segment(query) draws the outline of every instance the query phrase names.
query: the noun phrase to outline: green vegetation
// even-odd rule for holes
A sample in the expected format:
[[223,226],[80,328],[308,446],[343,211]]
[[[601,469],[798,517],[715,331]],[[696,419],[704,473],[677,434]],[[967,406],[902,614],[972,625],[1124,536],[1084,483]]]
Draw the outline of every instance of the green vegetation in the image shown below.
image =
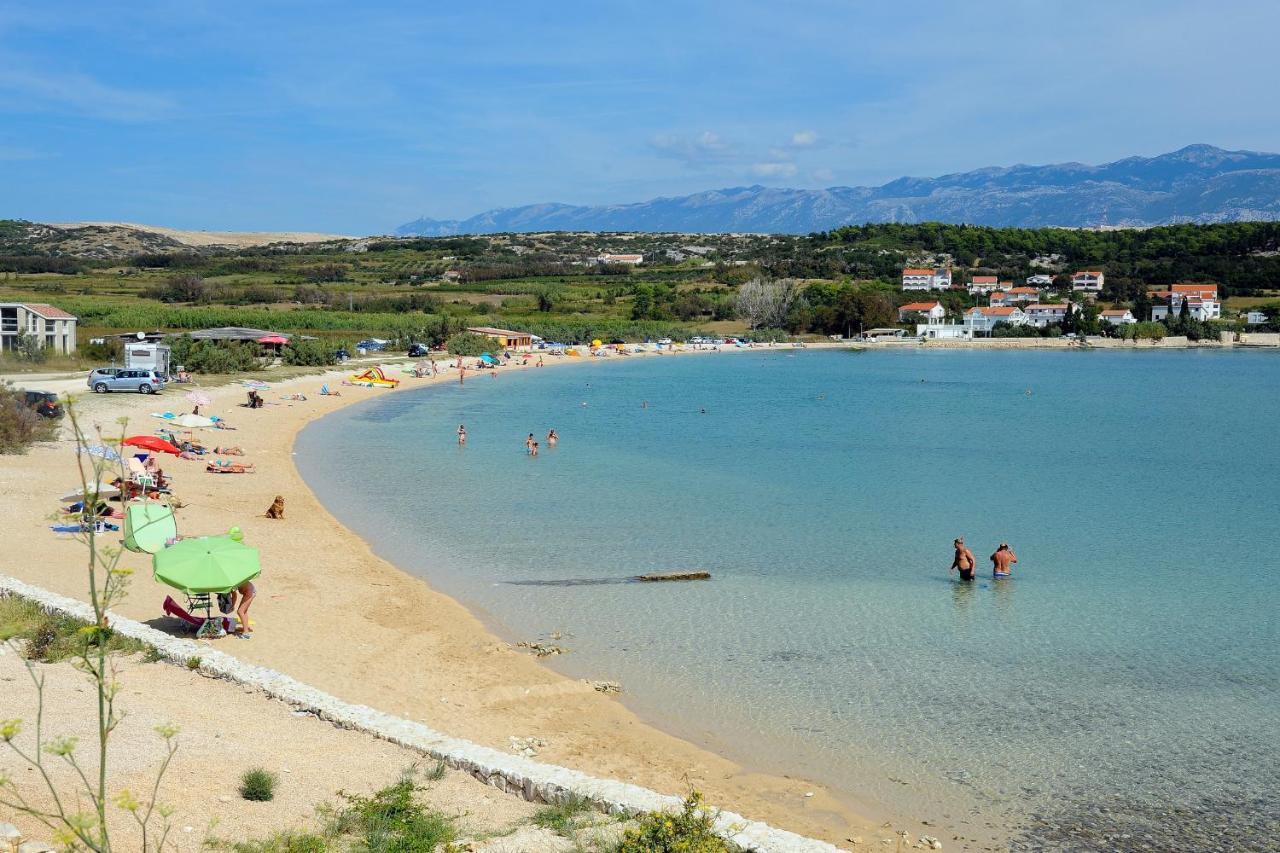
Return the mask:
[[26,405],[24,393],[17,390],[7,381],[0,380],[0,455],[9,454],[24,454],[34,443],[53,440],[59,427],[55,420],[42,417]]
[[[325,367],[338,347],[367,336],[391,340],[393,350],[411,342],[440,346],[470,326],[515,328],[554,341],[685,339],[695,334],[757,335],[765,328],[795,336],[855,335],[859,329],[896,325],[898,305],[921,298],[940,299],[952,321],[982,299],[961,291],[905,295],[899,288],[904,265],[951,264],[957,286],[980,274],[1020,283],[1035,272],[1054,276],[1049,300],[1070,299],[1069,274],[1077,269],[1103,269],[1107,280],[1098,304],[1128,306],[1140,320],[1150,318],[1149,289],[1177,282],[1213,282],[1243,307],[1275,302],[1280,279],[1280,223],[1240,223],[1111,231],[996,228],[931,223],[852,226],[810,235],[545,234],[280,244],[237,250],[183,247],[155,234],[103,232],[94,251],[86,251],[94,227],[64,232],[20,222],[0,222],[0,299],[48,301],[79,315],[84,360],[110,360],[111,344],[91,351],[87,339],[114,332],[241,326],[313,336],[320,342],[284,350],[290,364]],[[213,346],[176,362],[202,373],[251,370],[249,359]],[[753,281],[793,283],[783,311],[745,309]],[[1211,338],[1234,317],[1209,326],[1175,325],[1171,317],[1167,333]],[[640,266],[600,265],[594,259],[604,251],[639,253],[646,259]],[[1060,328],[1060,333],[1120,334],[1086,315],[1081,325]],[[104,244],[140,247],[112,251]],[[27,364],[5,354],[16,369]]]
[[653,812],[638,817],[636,826],[626,831],[616,853],[716,853],[729,853],[733,848],[722,838],[714,832],[715,813],[707,808],[700,793],[695,791],[686,798],[680,812],[674,814],[663,812]]
[[487,352],[491,353],[500,352],[501,348],[497,340],[493,338],[469,332],[461,332],[450,337],[446,343],[446,350],[453,355],[475,357]]
[[256,802],[264,802],[273,800],[276,786],[278,780],[276,775],[264,769],[254,768],[244,772],[240,778],[239,793],[243,799]]
[[581,824],[581,818],[592,810],[590,804],[586,799],[571,795],[565,800],[545,807],[536,812],[533,819],[535,825],[552,831],[564,837],[571,837]]
[[87,630],[87,624],[69,617],[48,612],[35,602],[15,596],[0,596],[0,642],[19,640],[25,642],[24,655],[29,660],[50,663],[76,659],[105,642],[108,653],[130,654],[145,650],[144,644],[108,630]]

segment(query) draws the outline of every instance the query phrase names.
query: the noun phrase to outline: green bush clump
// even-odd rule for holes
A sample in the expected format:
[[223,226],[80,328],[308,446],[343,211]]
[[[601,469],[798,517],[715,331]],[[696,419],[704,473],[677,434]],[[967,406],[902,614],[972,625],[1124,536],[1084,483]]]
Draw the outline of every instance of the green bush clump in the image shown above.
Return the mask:
[[26,405],[24,394],[5,381],[0,380],[0,454],[21,454],[26,452],[34,443],[53,440],[57,430],[57,424],[54,420],[42,417]]
[[446,343],[446,349],[450,354],[460,356],[478,356],[485,352],[494,353],[499,352],[501,348],[496,339],[468,332],[460,332],[450,337]]
[[676,813],[652,812],[638,817],[637,826],[627,829],[616,853],[730,853],[734,849],[714,831],[715,813],[707,810],[701,794],[695,791],[686,798],[680,811]]
[[171,356],[173,363],[182,365],[186,370],[194,373],[223,374],[254,371],[262,367],[259,359],[260,347],[256,344],[225,341],[195,340],[185,335],[171,342],[172,351]]
[[363,849],[399,853],[431,853],[455,840],[457,832],[452,819],[440,813],[429,811],[414,799],[420,788],[411,778],[407,777],[375,793],[372,797],[344,794],[347,806],[334,813],[328,833],[331,837],[356,836],[363,842]]
[[311,366],[329,366],[337,363],[336,346],[324,341],[295,339],[291,344],[282,349],[282,361],[288,365]]
[[239,791],[242,798],[249,801],[262,802],[271,801],[274,797],[274,793],[277,780],[276,775],[260,768],[255,768],[246,771],[241,777]]
[[109,629],[92,630],[84,623],[66,616],[51,614],[32,601],[14,596],[0,596],[0,642],[11,640],[26,640],[24,655],[30,660],[52,663],[80,656],[84,651],[105,641],[108,651],[130,653],[145,649],[142,643],[117,634]]

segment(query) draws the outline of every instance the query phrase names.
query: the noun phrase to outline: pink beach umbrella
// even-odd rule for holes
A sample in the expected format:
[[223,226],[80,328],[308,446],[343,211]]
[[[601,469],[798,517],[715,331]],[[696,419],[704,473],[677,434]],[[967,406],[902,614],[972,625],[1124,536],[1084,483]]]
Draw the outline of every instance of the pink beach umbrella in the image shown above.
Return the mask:
[[207,394],[192,389],[185,394],[186,399],[196,405],[201,406],[206,406],[211,404],[211,399]]

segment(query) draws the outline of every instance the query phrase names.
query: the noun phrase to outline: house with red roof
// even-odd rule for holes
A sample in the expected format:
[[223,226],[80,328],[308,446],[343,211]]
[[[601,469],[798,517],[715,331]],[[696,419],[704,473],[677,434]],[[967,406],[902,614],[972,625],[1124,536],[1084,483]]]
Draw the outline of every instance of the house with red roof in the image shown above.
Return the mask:
[[1150,296],[1153,302],[1151,320],[1158,321],[1170,316],[1179,316],[1185,300],[1190,318],[1202,321],[1217,319],[1221,317],[1221,304],[1218,298],[1218,286],[1214,284],[1173,284],[1166,290],[1152,292]]
[[76,333],[78,318],[63,310],[44,303],[0,303],[0,352],[12,352],[18,348],[19,339],[25,337],[34,339],[40,347],[62,354],[73,354],[76,349]]
[[1021,286],[1019,287],[1013,287],[1003,288],[999,291],[1003,293],[1003,304],[1007,305],[1020,304],[1029,304],[1039,302],[1041,296],[1040,292],[1037,288]]
[[1078,292],[1088,292],[1097,293],[1103,289],[1105,278],[1103,271],[1086,271],[1076,271],[1072,277],[1072,290]]
[[899,323],[905,323],[914,318],[921,318],[928,323],[941,323],[947,314],[941,302],[934,301],[932,302],[917,302],[909,303],[898,308]]
[[1059,304],[1035,304],[1027,305],[1022,309],[1026,316],[1027,324],[1039,328],[1043,328],[1055,323],[1061,323],[1066,317],[1068,310],[1079,311],[1079,307],[1066,303]]
[[997,276],[989,276],[985,275],[979,276],[975,275],[971,279],[967,289],[970,294],[988,294],[999,289],[999,281]]
[[904,268],[902,272],[902,291],[927,290],[944,290],[951,287],[952,277],[950,268],[936,267],[938,268]]
[[1099,316],[1101,320],[1115,326],[1119,326],[1135,324],[1138,320],[1129,309],[1108,309],[1100,312]]

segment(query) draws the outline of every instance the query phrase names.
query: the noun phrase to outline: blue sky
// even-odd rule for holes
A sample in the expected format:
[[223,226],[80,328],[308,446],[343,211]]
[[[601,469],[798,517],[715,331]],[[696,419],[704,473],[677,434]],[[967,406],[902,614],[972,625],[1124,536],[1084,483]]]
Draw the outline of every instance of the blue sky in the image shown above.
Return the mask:
[[1275,110],[1280,4],[1273,0],[1057,2],[750,2],[367,2],[9,2],[0,3],[0,216],[42,221],[121,220],[190,228],[381,233],[418,216],[461,218],[489,208],[538,202],[607,203],[749,184],[807,187],[882,183],[902,175],[930,175],[1019,162],[1102,161],[1205,142],[1231,148],[1280,151],[1280,110]]

